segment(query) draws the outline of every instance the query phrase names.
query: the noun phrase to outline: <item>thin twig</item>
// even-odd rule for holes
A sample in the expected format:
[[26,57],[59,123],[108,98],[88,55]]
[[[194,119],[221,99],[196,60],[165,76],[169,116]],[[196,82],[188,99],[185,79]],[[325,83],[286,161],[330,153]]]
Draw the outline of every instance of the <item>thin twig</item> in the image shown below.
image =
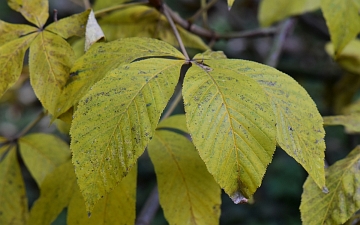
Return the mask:
[[134,6],[138,5],[142,5],[149,6],[149,4],[145,2],[133,2],[135,3],[130,3],[117,5],[113,6],[103,9],[99,10],[95,12],[94,13],[95,17],[97,17],[97,18],[102,16],[113,11],[120,10],[118,9],[123,9]]
[[23,136],[33,128],[45,115],[45,113],[46,112],[42,111],[35,120],[34,120],[29,124],[17,135],[16,136],[15,140]]
[[282,51],[285,40],[287,35],[293,26],[295,22],[295,18],[289,18],[281,23],[279,29],[278,33],[275,35],[273,44],[271,48],[268,56],[265,61],[265,64],[274,67],[276,67],[278,63],[280,55]]
[[211,8],[218,0],[213,0],[211,1],[203,7],[203,6],[192,16],[188,19],[186,20],[191,24],[195,22],[200,15],[204,12],[205,12]]
[[163,4],[163,12],[169,23],[179,44],[180,48],[186,59],[186,60],[190,60],[190,57],[189,57],[184,45],[181,38],[179,33],[176,27],[172,18],[169,13],[169,7],[165,4]]
[[90,9],[91,7],[90,1],[88,0],[83,0],[83,4],[85,9]]

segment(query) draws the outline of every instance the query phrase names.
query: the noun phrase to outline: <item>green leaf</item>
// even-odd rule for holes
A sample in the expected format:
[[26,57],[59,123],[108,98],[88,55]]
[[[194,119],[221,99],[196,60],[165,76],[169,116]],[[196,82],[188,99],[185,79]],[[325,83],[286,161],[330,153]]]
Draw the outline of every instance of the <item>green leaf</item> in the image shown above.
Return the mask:
[[290,0],[292,1],[286,0],[261,0],[259,8],[258,19],[262,27],[263,26],[269,26],[274,23],[284,19],[291,16],[297,15],[316,10],[316,9],[320,8],[320,0]]
[[54,115],[58,98],[69,76],[69,72],[74,60],[74,54],[70,45],[63,39],[59,36],[47,31],[42,31],[34,40],[30,47],[29,63],[30,71],[30,81],[36,95],[42,104],[44,108],[48,110],[50,114]]
[[345,126],[347,134],[348,133],[360,133],[360,113],[355,113],[353,114],[348,115],[328,116],[324,117],[324,125],[341,125]]
[[126,0],[96,0],[94,4],[93,9],[93,10],[97,11],[96,10],[102,9],[113,6],[119,5],[124,3],[128,1]]
[[14,145],[11,146],[7,145],[3,147],[9,150],[5,158],[0,161],[0,220],[0,224],[5,224],[22,225],[26,223],[28,216],[28,206],[24,182],[22,178],[20,166],[17,159],[16,150],[16,146]]
[[319,187],[325,189],[324,156],[325,145],[324,140],[325,132],[323,126],[323,121],[321,116],[317,109],[315,104],[306,91],[293,79],[289,76],[271,67],[252,62],[245,62],[243,65],[244,74],[258,82],[269,98],[275,115],[277,132],[276,131],[277,142],[282,149],[304,167],[309,174],[315,181]]
[[356,39],[351,41],[350,41],[348,45],[345,46],[341,53],[339,53],[335,58],[334,48],[333,44],[331,42],[327,43],[325,48],[328,54],[332,56],[341,67],[347,71],[360,75],[360,40]]
[[261,87],[253,80],[245,75],[251,71],[246,65],[249,62],[241,60],[219,59],[217,60],[204,60],[207,66],[195,63],[188,71],[185,77],[183,88],[187,124],[194,143],[209,171],[220,185],[235,203],[244,202],[253,194],[260,185],[268,165],[271,161],[276,146],[275,135],[275,121],[271,106],[267,97]]
[[[114,40],[125,37],[149,37],[162,40],[167,42],[174,46],[178,46],[178,42],[169,23],[164,15],[157,10],[155,8],[143,5],[138,5],[136,6],[128,7],[117,11],[100,19],[99,18],[99,23],[105,34],[107,40]],[[202,40],[202,39],[177,25],[177,27],[184,45],[187,47],[203,50],[208,50],[209,48]]]
[[57,217],[64,208],[68,205],[73,194],[77,187],[76,183],[76,179],[74,171],[74,167],[70,160],[54,169],[49,175],[45,178],[40,187],[40,196],[31,208],[28,225],[48,225],[52,223]]
[[4,92],[12,86],[18,79],[21,73],[23,65],[24,55],[30,44],[36,36],[37,34],[34,33],[18,39],[8,42],[0,47],[0,69],[1,67],[0,74],[0,98],[4,93]]
[[19,139],[20,152],[25,163],[31,174],[34,178],[39,187],[46,176],[46,175],[50,173],[58,166],[62,164],[70,159],[70,155],[69,146],[63,141],[55,136],[48,134],[39,133],[37,134],[31,134],[23,137]]
[[45,24],[49,16],[48,10],[49,10],[48,4],[48,0],[30,0],[32,1],[26,0],[7,0],[9,6],[14,10],[21,13],[28,21],[36,25],[40,28],[42,28]]
[[66,85],[60,97],[56,112],[54,115],[55,118],[65,112],[79,101],[90,89],[90,87],[103,78],[107,73],[109,71],[123,64],[132,62],[138,58],[143,57],[157,56],[172,57],[184,59],[184,56],[176,49],[167,43],[152,39],[146,38],[128,38],[106,43],[97,43],[82,57],[75,62],[70,72],[71,76]]
[[27,25],[19,24],[13,24],[5,22],[0,20],[0,38],[1,36],[0,43],[0,47],[8,42],[9,42],[26,35],[27,34],[38,31],[37,30],[37,29],[38,28]]
[[352,40],[353,40],[360,31],[360,18],[359,14],[360,6],[360,2],[357,0],[321,0],[321,8],[330,32],[331,40],[334,46],[335,51],[335,56],[341,53],[345,46]]
[[158,124],[157,129],[166,128],[170,128],[177,129],[186,133],[189,133],[186,124],[186,118],[184,114],[177,114],[179,115],[174,115],[162,121]]
[[75,36],[83,37],[85,33],[85,29],[90,11],[91,10],[88,10],[84,11],[84,12],[67,17],[58,21],[52,23],[44,29],[46,30],[54,33],[60,35],[62,38],[66,39],[70,37]]
[[194,146],[188,139],[181,135],[168,131],[156,131],[153,140],[149,143],[148,150],[151,160],[154,164],[158,185],[160,202],[167,220],[171,224],[205,224],[207,225],[219,223],[221,199],[221,190],[210,173],[208,172],[204,163],[199,156]]
[[85,51],[89,51],[87,50],[95,43],[100,40],[104,38],[104,34],[96,19],[94,14],[92,10],[91,11],[89,15],[88,20],[88,21],[86,25],[85,42]]
[[76,185],[76,190],[71,200],[68,209],[67,225],[96,225],[103,224],[101,225],[128,224],[135,224],[136,183],[137,175],[137,169],[135,165],[134,167],[124,179],[109,193],[99,200],[89,218],[85,208],[85,203],[83,197],[80,192],[79,188]]
[[107,76],[93,86],[89,92],[82,98],[75,113],[70,132],[72,137],[71,148],[79,186],[85,199],[87,212],[90,212],[99,199],[114,188],[129,171],[143,151],[152,137],[162,112],[173,93],[178,80],[181,67],[184,62],[183,60],[157,59],[147,59],[128,64],[112,70]]
[[304,190],[302,197],[300,208],[301,214],[301,218],[304,224],[312,225],[313,224],[344,224],[354,213],[360,209],[360,192],[359,194],[360,178],[359,164],[360,156],[360,147],[358,146],[344,159],[338,161],[327,169],[326,174],[326,180],[329,190],[329,194],[324,194],[318,189],[316,184],[310,176],[304,184]]

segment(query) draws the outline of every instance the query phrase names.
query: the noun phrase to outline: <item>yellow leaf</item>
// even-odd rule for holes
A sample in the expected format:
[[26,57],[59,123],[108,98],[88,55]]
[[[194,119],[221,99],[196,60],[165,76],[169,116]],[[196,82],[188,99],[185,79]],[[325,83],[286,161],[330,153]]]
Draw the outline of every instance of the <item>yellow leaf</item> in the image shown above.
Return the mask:
[[21,225],[26,224],[28,216],[28,207],[27,198],[25,192],[25,187],[24,182],[22,178],[20,166],[17,159],[16,150],[16,146],[14,145],[11,146],[7,145],[3,147],[9,150],[5,158],[0,161],[0,220],[0,224],[4,224]]
[[339,53],[335,58],[334,51],[334,47],[332,43],[331,42],[327,43],[325,48],[328,54],[331,55],[342,68],[352,73],[356,73],[356,74],[360,75],[360,40],[356,39],[351,41],[350,41],[348,45],[345,46],[341,53]]
[[186,133],[189,133],[186,124],[186,118],[184,114],[177,114],[179,115],[174,115],[162,121],[158,124],[157,129],[166,128],[170,128],[177,129]]
[[348,106],[343,110],[344,114],[348,114],[347,115],[354,113],[360,113],[360,99],[358,99],[358,100]]
[[183,88],[187,124],[194,143],[209,171],[214,177],[216,181],[232,199],[235,203],[244,202],[253,194],[260,185],[268,165],[271,161],[276,146],[275,135],[275,120],[269,100],[260,86],[253,80],[245,75],[253,70],[248,67],[248,62],[241,60],[220,59],[216,60],[204,60],[207,66],[195,63],[188,71],[185,77]]
[[148,150],[151,160],[154,164],[158,185],[160,202],[167,220],[171,224],[199,224],[210,225],[219,223],[221,199],[221,189],[212,176],[207,170],[205,165],[199,156],[194,146],[188,139],[183,136],[170,131],[156,131],[153,140],[149,143]]
[[72,137],[71,148],[73,155],[73,162],[76,167],[76,173],[80,189],[85,199],[87,212],[91,212],[94,205],[101,197],[114,188],[129,171],[144,150],[147,144],[152,137],[162,112],[173,93],[179,78],[180,69],[184,62],[183,60],[158,59],[146,59],[122,66],[114,69],[100,81],[94,85],[91,89],[81,100],[75,113],[70,132]]
[[96,0],[94,4],[93,9],[93,10],[97,11],[96,10],[102,9],[113,6],[119,5],[124,3],[128,1],[126,0]]
[[[125,37],[149,37],[163,40],[174,46],[178,46],[178,43],[170,26],[165,16],[152,7],[142,5],[138,6],[129,7],[122,9],[100,19],[99,18],[99,23],[105,34],[107,40],[113,40]],[[199,37],[187,31],[178,25],[177,28],[186,47],[194,48],[202,50],[208,50],[209,48]]]
[[341,125],[345,126],[347,134],[348,133],[360,133],[360,113],[356,113],[347,115],[329,116],[325,116],[324,119],[324,125]]
[[37,134],[31,134],[23,137],[19,139],[20,152],[25,163],[31,174],[39,186],[40,186],[45,177],[50,173],[58,166],[70,159],[70,155],[69,146],[63,141],[55,136],[48,134],[39,133]]
[[67,17],[58,21],[52,23],[44,29],[50,31],[59,35],[65,39],[70,38],[68,37],[76,36],[83,37],[85,33],[85,29],[90,11],[91,10],[88,10],[84,11],[84,12]]
[[96,19],[94,14],[92,10],[91,11],[88,17],[88,21],[86,26],[85,41],[85,51],[88,51],[89,47],[101,39],[105,38],[104,37],[104,34]]
[[304,185],[304,191],[302,195],[301,206],[300,204],[301,218],[304,224],[310,225],[325,224],[344,224],[354,213],[360,209],[360,195],[359,191],[360,183],[360,173],[359,169],[360,151],[360,147],[358,146],[344,159],[338,161],[327,169],[326,174],[326,180],[329,190],[329,194],[324,194],[318,189],[316,184],[311,177],[308,177]]
[[244,66],[244,70],[248,70],[245,74],[259,83],[269,98],[276,118],[277,138],[277,142],[282,149],[304,167],[304,168],[315,181],[319,187],[325,189],[324,156],[325,145],[324,140],[325,132],[323,128],[323,120],[314,103],[306,91],[293,79],[289,76],[271,67],[248,61]]
[[185,57],[176,49],[167,43],[152,39],[146,38],[127,38],[107,43],[97,43],[82,57],[76,61],[70,72],[71,76],[66,85],[60,97],[56,112],[54,115],[55,118],[65,112],[74,105],[89,91],[90,87],[103,78],[107,73],[109,71],[117,67],[122,64],[129,63],[141,57],[162,56],[173,57],[181,59]]
[[320,0],[290,0],[292,1],[286,0],[261,0],[259,8],[258,19],[262,27],[263,26],[269,26],[274,23],[284,19],[291,16],[297,15],[316,10],[316,9],[320,8]]
[[26,35],[27,34],[38,31],[37,30],[37,29],[38,28],[27,25],[17,24],[13,24],[5,22],[0,20],[0,38],[1,36],[0,43],[0,47],[8,42],[9,42]]
[[124,179],[115,187],[113,191],[104,196],[96,205],[89,218],[88,214],[85,208],[85,202],[77,186],[69,205],[68,210],[67,225],[96,225],[103,224],[101,225],[128,224],[135,224],[135,218],[136,188],[137,169],[135,165],[134,167]]
[[42,28],[45,24],[49,16],[48,10],[49,10],[48,4],[48,0],[7,0],[9,6],[14,10],[21,13],[28,21],[36,25],[40,28]]
[[359,17],[360,4],[358,0],[321,0],[321,8],[330,32],[331,40],[334,46],[335,51],[335,56],[341,53],[344,47],[352,40],[353,40],[360,31],[360,15]]
[[228,6],[229,11],[230,10],[235,0],[227,0]]
[[8,42],[0,47],[0,69],[1,67],[0,74],[0,96],[2,96],[6,90],[10,88],[18,79],[22,70],[24,57],[26,51],[30,44],[36,36],[37,34],[34,33],[18,39]]
[[54,169],[44,180],[40,187],[40,196],[34,204],[31,209],[29,218],[28,225],[48,225],[52,223],[57,217],[60,213],[69,203],[73,194],[77,187],[76,183],[76,179],[74,171],[74,167],[70,160]]
[[44,108],[48,110],[50,114],[54,115],[58,98],[69,76],[70,69],[73,63],[74,55],[72,48],[66,41],[59,36],[47,31],[39,33],[39,34],[30,46],[29,64],[30,70],[30,81],[36,95],[42,104]]
[[7,151],[9,146],[6,144],[8,140],[5,138],[0,136],[0,160],[1,160],[3,156],[2,154],[6,152]]
[[208,50],[202,53],[199,53],[194,56],[193,60],[201,61],[211,59],[225,59],[227,58],[225,54],[221,51],[214,51]]

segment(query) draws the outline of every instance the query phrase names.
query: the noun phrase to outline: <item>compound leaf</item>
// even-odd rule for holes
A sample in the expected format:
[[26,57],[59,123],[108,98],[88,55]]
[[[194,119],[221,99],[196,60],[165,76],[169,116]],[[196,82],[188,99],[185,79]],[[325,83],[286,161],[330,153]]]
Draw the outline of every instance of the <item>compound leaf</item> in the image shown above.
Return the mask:
[[360,195],[359,191],[360,181],[360,171],[359,167],[360,153],[360,147],[358,146],[344,159],[338,161],[327,169],[326,174],[326,180],[329,190],[329,194],[324,194],[318,189],[316,184],[311,177],[308,177],[304,185],[304,190],[302,197],[300,208],[301,214],[301,218],[304,224],[314,225],[317,224],[344,224],[354,213],[360,209]]
[[334,46],[335,57],[337,56],[351,40],[355,38],[360,31],[360,18],[359,14],[360,6],[360,2],[357,0],[321,0],[321,8],[330,32],[331,40]]
[[18,79],[21,73],[23,65],[24,55],[30,44],[36,36],[37,34],[34,33],[21,38],[16,39],[12,41],[8,42],[0,47],[0,69],[1,67],[0,74],[0,98],[4,93],[4,92],[12,86]]
[[64,208],[68,205],[73,194],[77,187],[76,183],[76,179],[74,171],[74,167],[70,160],[69,161],[61,165],[56,168],[45,178],[40,187],[40,196],[34,204],[30,212],[29,220],[28,225],[47,225],[52,223],[57,217]]
[[25,185],[21,173],[21,169],[17,159],[16,150],[16,145],[11,146],[7,145],[1,148],[6,148],[8,152],[4,159],[0,162],[0,218],[0,224],[10,224],[19,225],[26,224],[28,217],[28,206],[27,199],[25,191]]
[[296,15],[302,14],[320,8],[320,0],[294,0],[290,1],[286,0],[262,0],[260,3],[258,17],[261,26],[269,26],[274,23],[291,16]]
[[153,39],[145,38],[127,38],[107,43],[97,43],[84,55],[75,62],[70,72],[71,76],[66,85],[60,97],[56,112],[54,116],[55,118],[64,113],[81,99],[90,89],[90,87],[103,78],[107,73],[109,71],[123,64],[131,62],[141,57],[153,57],[158,56],[179,58],[184,60],[184,56],[176,49],[167,43]]
[[209,171],[220,185],[235,203],[244,202],[253,194],[260,185],[268,164],[270,163],[276,146],[275,135],[275,118],[267,96],[259,85],[252,79],[245,75],[251,71],[247,67],[247,61],[223,59],[205,60],[206,65],[195,63],[188,71],[185,77],[183,88],[187,124],[194,143]]
[[48,4],[49,0],[30,0],[32,1],[26,0],[6,0],[8,1],[8,5],[14,10],[21,13],[28,21],[36,25],[40,28],[42,28],[45,24],[49,16],[48,10],[49,10]]
[[[147,37],[164,40],[174,46],[178,46],[178,42],[166,17],[155,8],[143,5],[135,5],[137,6],[128,7],[118,11],[99,19],[99,23],[105,34],[107,40],[113,40],[125,37]],[[201,38],[191,33],[177,25],[177,28],[184,44],[187,47],[203,50],[209,49],[209,47],[203,42]]]
[[75,113],[70,132],[72,137],[71,148],[73,155],[73,162],[76,167],[76,173],[80,189],[85,199],[87,212],[91,211],[97,201],[108,192],[114,188],[129,171],[143,151],[152,137],[162,112],[173,93],[179,78],[180,68],[185,61],[181,60],[159,59],[146,59],[121,66],[113,70],[99,82],[94,85],[91,89],[81,100]]
[[39,133],[37,134],[31,134],[23,137],[19,139],[20,152],[25,163],[31,174],[34,178],[39,187],[46,176],[46,175],[50,173],[58,166],[62,164],[70,159],[70,153],[69,146],[64,141],[60,139],[55,136],[48,134]]
[[23,36],[30,33],[38,31],[37,30],[37,28],[32,26],[20,24],[13,24],[5,22],[0,20],[0,38],[1,36],[0,42],[0,46]]
[[52,23],[44,29],[46,30],[55,33],[59,35],[63,38],[66,39],[70,37],[75,36],[83,37],[85,33],[85,29],[90,11],[91,10],[88,10],[84,11],[84,12],[67,17],[60,20]]
[[90,217],[87,213],[85,207],[85,202],[83,197],[77,185],[76,190],[70,202],[68,209],[68,214],[67,221],[68,225],[96,225],[103,224],[101,225],[126,224],[134,224],[135,222],[136,181],[137,177],[137,169],[135,165],[134,167],[124,179],[115,187],[113,191],[104,196],[96,205],[93,210]]
[[249,61],[244,64],[243,69],[247,71],[246,75],[258,82],[269,98],[275,115],[277,132],[276,131],[277,142],[282,149],[304,167],[304,168],[320,187],[326,191],[325,185],[324,156],[325,145],[324,140],[325,132],[323,126],[323,120],[314,103],[306,91],[293,79],[289,76],[271,67]]
[[42,104],[44,108],[48,110],[54,116],[58,98],[69,76],[70,69],[73,63],[74,55],[72,48],[66,41],[59,36],[47,31],[42,31],[34,40],[30,47],[29,63],[30,73],[30,81],[36,95]]
[[344,115],[332,116],[328,116],[324,117],[324,125],[341,125],[345,126],[346,132],[349,133],[360,133],[360,113],[352,113],[354,114]]
[[155,168],[158,186],[160,203],[164,211],[165,216],[169,224],[207,224],[219,224],[221,197],[220,199],[221,190],[210,173],[208,172],[204,163],[201,159],[192,143],[185,137],[170,131],[156,131],[154,137],[148,147],[148,151]]

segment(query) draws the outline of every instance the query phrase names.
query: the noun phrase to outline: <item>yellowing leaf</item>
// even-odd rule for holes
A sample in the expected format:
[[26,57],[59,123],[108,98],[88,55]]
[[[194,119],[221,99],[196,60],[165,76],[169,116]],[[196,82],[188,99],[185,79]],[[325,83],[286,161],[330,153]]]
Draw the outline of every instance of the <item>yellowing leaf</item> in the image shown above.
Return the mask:
[[348,106],[343,110],[344,114],[348,114],[346,115],[350,114],[355,113],[360,113],[360,99],[356,101]]
[[228,6],[229,11],[230,10],[235,0],[227,0]]
[[167,220],[171,224],[199,224],[210,225],[219,223],[221,198],[221,190],[210,173],[208,172],[204,163],[201,159],[192,143],[183,136],[170,131],[156,131],[153,140],[149,143],[148,150],[151,160],[154,164],[158,185],[160,202]]
[[352,73],[356,73],[356,74],[360,75],[360,40],[356,39],[351,41],[350,41],[348,45],[345,46],[341,53],[339,53],[335,58],[334,51],[334,47],[332,43],[331,42],[327,43],[325,48],[326,48],[327,53],[333,57],[342,68]]
[[0,160],[1,160],[3,156],[1,155],[4,153],[8,150],[9,146],[5,143],[8,141],[6,138],[0,136]]
[[[165,16],[152,7],[141,5],[129,7],[115,12],[109,15],[99,19],[99,23],[105,34],[107,40],[113,40],[125,37],[148,37],[160,39],[169,43],[174,46],[178,46],[178,43],[170,26]],[[186,47],[194,48],[202,50],[206,50],[210,48],[197,36],[187,31],[180,26],[176,26]]]
[[70,161],[69,161],[54,169],[44,180],[40,187],[40,196],[36,201],[31,209],[29,218],[28,225],[48,225],[52,223],[57,217],[64,208],[68,205],[73,194],[77,187],[76,183],[76,179],[73,166]]
[[30,44],[37,34],[34,33],[24,37],[8,42],[0,47],[0,69],[1,67],[0,74],[0,96],[2,96],[7,89],[8,89],[16,82],[20,75],[23,65],[24,56],[26,51]]
[[199,53],[194,56],[193,60],[200,61],[211,59],[225,59],[227,58],[223,51],[214,51],[208,50],[202,53]]
[[288,17],[301,14],[315,10],[320,8],[320,0],[290,0],[292,1],[286,0],[262,0],[260,3],[258,17],[261,26],[269,26],[274,23],[284,19]]
[[186,118],[184,114],[177,114],[179,115],[174,115],[162,121],[158,124],[157,129],[166,128],[170,128],[177,129],[186,133],[188,133],[188,130],[186,124]]
[[83,37],[85,33],[85,29],[90,11],[91,10],[88,10],[84,11],[84,12],[67,17],[58,21],[52,23],[44,29],[50,31],[59,35],[65,39],[70,38],[68,37],[76,36]]
[[94,4],[93,8],[95,11],[101,9],[113,6],[119,5],[126,2],[128,0],[96,0]]
[[343,49],[351,40],[355,38],[360,31],[360,15],[359,17],[360,4],[358,0],[321,0],[321,8],[330,32],[331,40],[334,46],[335,52],[335,56],[341,53]]
[[184,59],[184,56],[176,49],[167,43],[152,39],[146,38],[128,38],[126,39],[118,40],[107,43],[97,43],[82,57],[76,61],[70,72],[71,76],[66,85],[59,100],[56,113],[54,115],[55,118],[65,112],[79,101],[90,89],[90,87],[103,78],[107,73],[109,71],[117,67],[122,64],[129,63],[141,57],[159,56],[180,58],[178,59]]
[[105,38],[104,37],[104,34],[96,19],[94,14],[92,10],[91,11],[88,17],[88,21],[86,26],[85,41],[85,51],[88,51],[89,47],[101,39]]
[[31,174],[34,178],[39,187],[46,176],[46,175],[50,173],[58,166],[70,159],[70,155],[69,146],[63,141],[55,136],[48,134],[44,134],[41,133],[37,134],[31,134],[23,137],[19,139],[20,152],[25,163]]
[[78,187],[76,185],[76,190],[71,200],[68,209],[67,225],[97,225],[101,224],[103,225],[126,224],[134,224],[135,222],[136,181],[137,175],[137,169],[135,165],[134,167],[124,179],[109,193],[99,200],[89,218],[85,208],[85,203],[83,198]]
[[329,194],[324,194],[318,189],[316,184],[310,176],[304,184],[304,191],[302,195],[301,206],[300,204],[301,218],[304,224],[310,225],[325,224],[344,224],[354,213],[360,209],[360,195],[359,191],[360,183],[360,173],[359,169],[360,151],[360,147],[358,146],[344,159],[338,161],[327,169],[326,174],[326,182],[329,189]]
[[328,116],[324,117],[324,125],[341,125],[345,126],[347,134],[348,133],[360,133],[360,113],[353,113],[355,114],[344,115],[332,116]]
[[27,34],[37,31],[37,29],[38,28],[27,25],[17,24],[13,24],[5,22],[0,20],[0,46],[1,46],[6,43],[14,40]]
[[48,110],[50,114],[54,115],[58,98],[69,76],[70,67],[72,66],[74,54],[72,49],[66,41],[60,37],[48,31],[42,31],[36,38],[30,46],[29,64],[30,70],[30,81],[36,95],[42,104],[44,108]]
[[17,159],[16,152],[16,145],[11,146],[7,145],[6,148],[9,150],[5,158],[0,161],[0,220],[0,224],[4,224],[22,225],[26,223],[28,216],[28,207],[27,198],[25,192],[25,187],[24,182],[22,178],[20,166]]
[[114,188],[129,171],[143,151],[152,137],[162,112],[173,93],[179,78],[180,68],[185,61],[181,60],[159,59],[146,59],[113,69],[107,76],[93,86],[89,92],[82,98],[75,113],[70,132],[72,137],[71,148],[73,155],[73,162],[76,167],[76,173],[80,189],[83,194],[86,204],[86,209],[90,212],[99,199]]
[[245,74],[258,82],[261,86],[269,98],[276,118],[277,138],[277,142],[282,149],[304,167],[304,168],[315,181],[319,187],[325,189],[324,156],[325,144],[323,139],[325,135],[323,127],[323,120],[314,103],[306,91],[293,79],[289,76],[271,67],[252,62],[246,62],[243,66],[243,70],[248,70]]
[[48,10],[49,10],[48,4],[48,0],[7,0],[9,6],[14,10],[21,13],[28,21],[36,25],[40,28],[42,28],[46,22],[49,16]]
[[275,120],[269,100],[259,85],[253,80],[245,75],[251,71],[247,66],[247,62],[240,60],[220,59],[216,60],[205,60],[206,65],[196,64],[189,69],[185,77],[183,88],[187,124],[194,143],[209,171],[214,177],[216,181],[232,199],[235,203],[244,202],[253,194],[260,185],[268,165],[271,161],[276,146],[275,137]]

